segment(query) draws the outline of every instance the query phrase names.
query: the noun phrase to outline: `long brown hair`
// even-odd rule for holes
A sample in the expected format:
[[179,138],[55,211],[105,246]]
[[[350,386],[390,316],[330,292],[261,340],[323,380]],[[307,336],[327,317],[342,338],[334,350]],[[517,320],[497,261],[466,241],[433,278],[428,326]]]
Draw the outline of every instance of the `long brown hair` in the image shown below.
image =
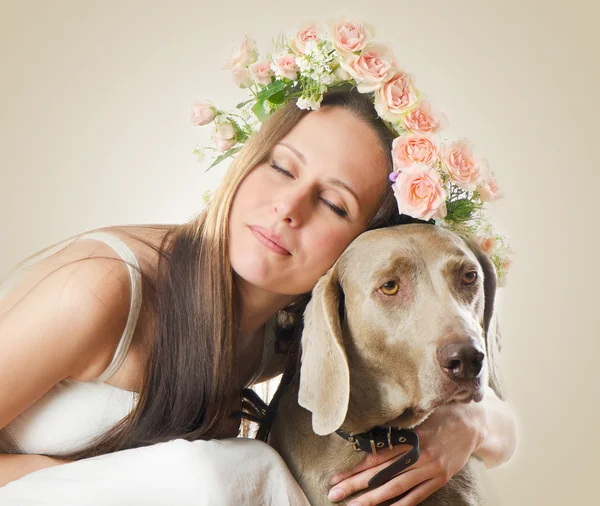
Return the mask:
[[[240,388],[235,381],[234,341],[238,331],[241,308],[228,250],[228,221],[233,198],[241,182],[252,169],[266,160],[274,146],[308,113],[291,102],[278,109],[247,142],[229,169],[220,188],[200,215],[188,223],[174,227],[165,237],[161,246],[155,286],[150,296],[155,316],[152,349],[139,399],[136,408],[116,426],[83,450],[60,457],[73,460],[178,438],[192,440],[213,438],[230,415],[232,398],[240,396]],[[381,140],[379,148],[385,154],[389,171],[392,167],[391,146],[394,135],[379,118],[370,100],[353,89],[327,93],[321,106],[341,107],[351,112],[371,126]],[[398,214],[392,190],[382,193],[379,204],[369,223],[369,229],[391,225],[397,221]],[[300,315],[308,299],[308,293],[286,309],[289,315]],[[293,335],[288,324],[282,334]]]

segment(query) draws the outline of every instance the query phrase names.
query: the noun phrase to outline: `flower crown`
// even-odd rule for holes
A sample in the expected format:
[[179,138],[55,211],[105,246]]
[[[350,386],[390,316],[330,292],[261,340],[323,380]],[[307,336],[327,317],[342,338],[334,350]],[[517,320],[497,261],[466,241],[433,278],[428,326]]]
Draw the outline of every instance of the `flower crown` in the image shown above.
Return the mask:
[[293,99],[300,109],[318,110],[324,95],[330,89],[356,89],[370,97],[379,116],[396,136],[392,146],[393,170],[390,177],[400,213],[447,228],[475,240],[495,265],[500,287],[505,284],[512,251],[506,239],[496,232],[483,213],[484,204],[502,197],[494,174],[483,159],[476,157],[471,144],[465,139],[453,142],[440,141],[438,133],[447,125],[446,117],[436,111],[414,85],[414,79],[400,67],[389,49],[372,41],[373,29],[363,22],[346,19],[329,24],[329,30],[321,30],[315,25],[305,26],[292,37],[282,36],[273,43],[273,53],[260,58],[256,43],[247,37],[225,67],[231,69],[234,84],[251,92],[251,98],[237,105],[235,111],[224,111],[205,101],[193,103],[191,117],[195,125],[214,123],[213,134],[214,147],[196,148],[195,153],[201,158],[212,152],[218,155],[209,168],[236,154],[245,142],[276,109]]

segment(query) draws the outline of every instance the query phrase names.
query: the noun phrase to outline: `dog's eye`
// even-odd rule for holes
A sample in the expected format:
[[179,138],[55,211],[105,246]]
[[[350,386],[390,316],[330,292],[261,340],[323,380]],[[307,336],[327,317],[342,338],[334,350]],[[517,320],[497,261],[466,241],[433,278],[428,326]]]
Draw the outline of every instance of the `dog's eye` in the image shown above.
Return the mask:
[[471,285],[472,284],[478,279],[478,275],[477,271],[473,270],[465,273],[462,278],[462,282],[467,285]]
[[398,292],[399,288],[398,284],[394,281],[389,281],[382,285],[380,289],[383,294],[386,295],[390,296],[394,295]]

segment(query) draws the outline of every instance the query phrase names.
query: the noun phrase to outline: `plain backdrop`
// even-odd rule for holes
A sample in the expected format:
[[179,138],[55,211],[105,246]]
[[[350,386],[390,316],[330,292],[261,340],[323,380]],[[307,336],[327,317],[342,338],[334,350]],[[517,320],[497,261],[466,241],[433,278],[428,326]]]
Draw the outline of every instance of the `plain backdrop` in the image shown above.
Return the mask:
[[598,8],[593,0],[431,1],[323,1],[281,2],[226,0],[221,2],[133,0],[1,0],[0,7],[0,270],[3,274],[20,259],[60,239],[97,227],[116,224],[182,222],[192,217],[202,208],[202,193],[218,184],[223,168],[206,171],[193,154],[195,146],[209,141],[210,127],[192,127],[188,108],[193,100],[210,99],[221,107],[231,107],[246,98],[221,67],[233,48],[247,33],[266,51],[273,36],[294,31],[305,21],[318,21],[348,15],[368,21],[376,27],[376,40],[391,45],[401,65],[416,77],[416,84],[449,119],[448,139],[468,137],[493,166],[506,197],[493,208],[494,223],[510,238],[516,253],[502,307],[504,375],[519,424],[519,446],[511,462],[491,472],[506,505],[538,505],[595,504],[599,419],[597,365],[600,352],[597,196],[600,188],[598,148]]

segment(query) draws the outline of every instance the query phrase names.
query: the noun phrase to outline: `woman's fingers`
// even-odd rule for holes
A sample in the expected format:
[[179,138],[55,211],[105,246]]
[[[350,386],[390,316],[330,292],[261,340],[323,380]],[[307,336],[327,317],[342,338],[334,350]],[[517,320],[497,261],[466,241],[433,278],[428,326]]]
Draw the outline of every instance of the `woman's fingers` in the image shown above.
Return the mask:
[[[392,463],[393,459],[353,475],[334,486],[330,491],[328,496],[330,501],[340,501],[345,498],[368,487],[369,480],[379,472],[387,467]],[[382,494],[387,494],[385,499],[391,499],[401,494],[390,492],[393,490],[404,487],[404,492],[422,481],[431,477],[430,475],[424,474],[422,468],[416,468],[407,471],[370,492],[368,492],[360,497],[360,504],[363,504],[363,496],[366,497],[368,501],[372,494],[378,497]],[[364,504],[379,504],[376,502],[369,502]]]
[[395,498],[400,496],[418,485],[424,481],[429,479],[430,476],[426,468],[417,468],[405,472],[377,488],[363,494],[351,501],[349,506],[374,506]]
[[[409,445],[399,445],[391,449],[379,450],[375,456],[369,455],[358,465],[342,473],[333,476],[330,481],[330,485],[335,485],[350,477],[358,474],[363,471],[371,469],[375,466],[390,461],[396,457],[404,454],[412,449],[413,447]],[[373,475],[377,473],[374,471]]]
[[444,486],[448,482],[438,477],[426,481],[417,486],[404,497],[398,501],[393,503],[392,506],[417,506],[428,497]]

